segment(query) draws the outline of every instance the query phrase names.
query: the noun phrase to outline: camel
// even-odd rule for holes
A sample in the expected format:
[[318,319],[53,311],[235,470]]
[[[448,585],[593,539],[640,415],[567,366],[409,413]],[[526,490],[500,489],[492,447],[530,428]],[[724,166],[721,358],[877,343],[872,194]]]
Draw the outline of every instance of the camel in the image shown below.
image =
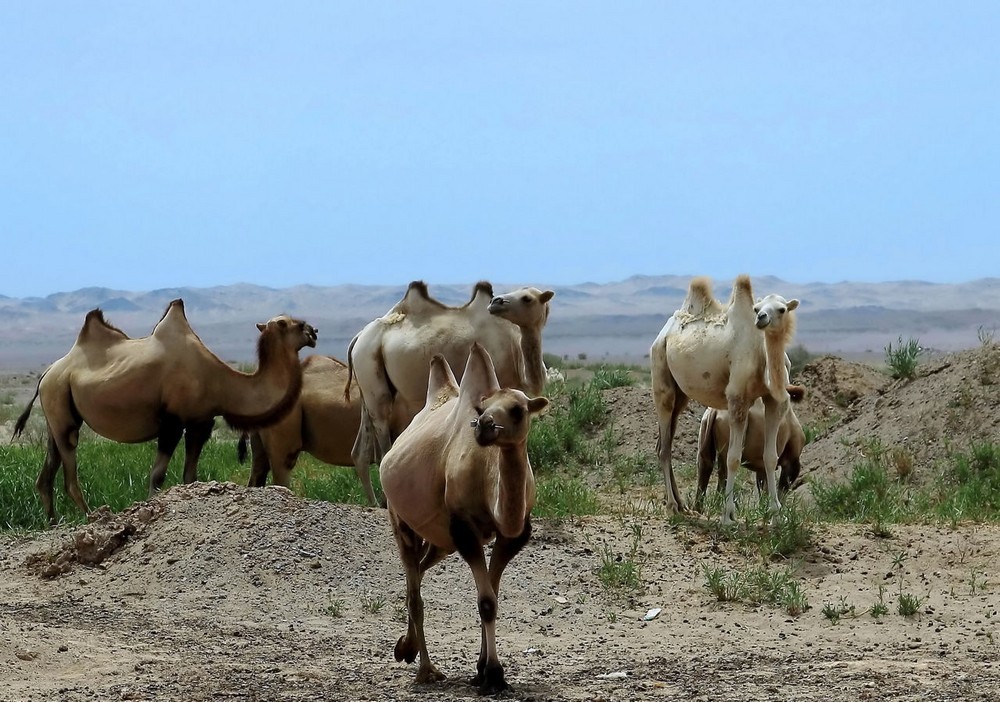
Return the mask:
[[[273,470],[273,483],[286,487],[290,486],[290,475],[300,452],[304,451],[331,465],[354,467],[370,504],[374,506],[378,504],[371,482],[368,463],[355,467],[351,452],[360,427],[361,402],[356,383],[351,380],[346,364],[335,358],[321,355],[311,355],[302,361],[302,390],[298,400],[286,416],[271,426],[241,435],[239,446],[240,462],[245,459],[247,439],[252,450],[252,466],[248,486],[261,487],[266,484],[268,472]],[[340,389],[349,384],[347,396]]]
[[[700,423],[698,446],[698,483],[696,509],[701,510],[708,483],[714,469],[718,467],[718,489],[721,493],[728,473],[725,458],[729,442],[728,411],[706,408]],[[798,478],[801,469],[800,456],[806,442],[806,436],[793,408],[789,407],[788,411],[780,425],[776,441],[780,473],[778,479],[779,496],[784,495]],[[766,487],[765,468],[763,461],[765,429],[763,401],[759,399],[750,407],[741,463],[755,472],[758,493]],[[801,394],[790,394],[790,399],[794,402],[801,400]]]
[[184,482],[197,480],[197,464],[202,448],[211,435],[216,415],[237,428],[249,429],[269,425],[289,411],[298,397],[303,379],[297,351],[305,346],[315,347],[318,330],[306,323],[283,314],[257,326],[261,333],[257,344],[258,368],[252,375],[236,371],[214,355],[192,329],[185,315],[183,300],[171,301],[149,337],[133,339],[106,321],[100,308],[88,313],[74,346],[42,374],[35,394],[15,425],[14,436],[22,432],[36,398],[40,397],[48,429],[47,457],[35,485],[50,523],[57,522],[53,501],[53,482],[60,465],[64,468],[65,489],[81,511],[90,512],[78,482],[76,453],[81,425],[86,422],[100,436],[126,444],[158,439],[158,452],[150,473],[150,496],[162,486],[171,457],[183,434],[185,438]]
[[555,292],[529,287],[494,297],[491,283],[481,281],[475,285],[471,299],[462,307],[448,307],[430,297],[426,284],[422,281],[410,282],[404,297],[385,314],[366,325],[353,339],[348,349],[348,366],[360,389],[363,404],[361,426],[353,452],[356,467],[378,462],[391,445],[394,438],[392,423],[401,431],[423,405],[427,389],[427,370],[432,356],[441,353],[452,368],[463,368],[472,342],[479,341],[490,354],[502,386],[520,389],[533,397],[543,391],[546,376],[541,347],[541,332],[548,318],[549,304]]
[[730,301],[724,306],[712,295],[710,279],[703,277],[692,279],[683,306],[669,318],[651,346],[652,391],[658,419],[657,453],[664,477],[667,506],[672,512],[687,512],[673,474],[671,451],[678,418],[690,398],[710,408],[727,410],[730,438],[727,456],[726,502],[722,519],[724,525],[735,521],[734,481],[743,451],[748,414],[754,401],[760,398],[764,404],[765,429],[763,457],[772,521],[777,519],[780,507],[774,471],[777,463],[777,432],[789,406],[788,360],[785,351],[794,332],[794,312],[800,301],[771,294],[754,303],[750,277],[741,274],[735,280]]
[[[396,641],[394,659],[413,662],[419,653],[418,684],[445,679],[428,657],[423,625],[423,602],[420,590],[424,572],[456,550],[470,566],[476,586],[481,627],[481,644],[476,673],[471,682],[484,694],[493,694],[508,688],[496,649],[495,630],[499,584],[504,568],[529,540],[531,532],[530,512],[535,502],[535,482],[525,447],[532,417],[549,405],[546,397],[532,398],[516,388],[501,389],[493,363],[483,344],[473,344],[459,385],[443,354],[435,355],[429,363],[429,379],[425,405],[385,455],[380,466],[380,476],[387,500],[390,519],[405,574],[408,621],[406,633]],[[495,538],[488,566],[483,548]]]

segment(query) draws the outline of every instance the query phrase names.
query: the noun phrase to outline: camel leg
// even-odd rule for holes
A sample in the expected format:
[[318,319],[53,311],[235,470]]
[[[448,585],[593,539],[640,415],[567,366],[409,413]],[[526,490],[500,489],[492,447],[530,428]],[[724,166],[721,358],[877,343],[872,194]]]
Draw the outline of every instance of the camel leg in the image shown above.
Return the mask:
[[766,395],[763,399],[765,410],[765,434],[764,453],[763,457],[769,498],[769,507],[772,525],[776,525],[781,505],[779,500],[777,482],[775,472],[778,458],[777,449],[777,435],[781,424],[788,409],[789,402],[786,398],[782,403]]
[[[56,435],[55,442],[62,461],[64,484],[66,491],[77,506],[84,514],[89,514],[90,510],[79,484],[77,465],[76,452],[79,441],[79,426],[74,426],[65,433],[65,438],[61,439]],[[58,465],[52,471],[53,476]]]
[[50,432],[48,437],[46,457],[35,483],[43,509],[51,526],[58,522],[54,506],[54,483],[55,475],[62,464],[61,454],[55,440]]
[[[529,516],[525,522],[523,533],[516,538],[507,538],[497,534],[489,562],[489,577],[495,596],[499,597],[500,579],[505,568],[512,558],[519,553],[530,538],[532,527]],[[477,675],[472,679],[471,684],[481,687],[486,681],[486,669],[488,662],[486,632],[485,627],[481,627],[481,648],[480,655],[477,665]]]
[[[698,471],[698,479],[696,495],[695,509],[699,512],[703,510],[704,501],[709,481],[717,463],[718,450],[715,439],[714,424],[716,420],[714,412],[705,412],[700,423],[697,461]],[[721,490],[722,474],[720,472],[719,478]]]
[[150,473],[150,483],[149,496],[152,497],[162,486],[166,476],[169,463],[173,453],[182,436],[183,426],[176,417],[166,416],[161,419],[157,455]]
[[214,418],[213,420],[188,425],[185,429],[185,458],[183,476],[184,483],[191,483],[198,480],[198,463],[204,446],[210,438],[214,427]]
[[503,668],[497,653],[495,638],[495,629],[497,606],[497,599],[479,536],[473,524],[459,516],[452,514],[450,526],[450,534],[458,552],[471,568],[478,595],[478,609],[481,621],[482,637],[480,660],[485,656],[485,662],[481,668],[477,665],[477,674],[470,682],[479,686],[479,693],[490,695],[498,693],[509,688],[505,680]]
[[390,519],[403,566],[406,580],[406,598],[408,618],[407,631],[396,643],[393,655],[397,661],[413,662],[419,654],[420,661],[416,677],[417,683],[430,683],[442,680],[446,677],[431,663],[426,647],[423,624],[424,607],[420,590],[423,573],[443,556],[412,530],[406,523],[401,521],[394,513],[390,512]]
[[726,459],[727,466],[725,504],[722,519],[722,525],[730,525],[734,523],[736,517],[735,494],[735,479],[740,467],[748,419],[749,405],[741,401],[730,400],[728,404],[729,426],[729,444]]
[[267,481],[267,477],[271,470],[270,460],[259,432],[254,431],[249,433],[249,440],[252,458],[250,475],[248,481],[248,487],[264,487]]
[[689,399],[680,390],[673,378],[668,373],[666,378],[661,378],[654,372],[652,388],[654,401],[658,416],[658,435],[656,447],[659,461],[664,476],[666,507],[672,513],[684,513],[688,512],[676,483],[672,467],[672,444],[679,416],[686,406]]

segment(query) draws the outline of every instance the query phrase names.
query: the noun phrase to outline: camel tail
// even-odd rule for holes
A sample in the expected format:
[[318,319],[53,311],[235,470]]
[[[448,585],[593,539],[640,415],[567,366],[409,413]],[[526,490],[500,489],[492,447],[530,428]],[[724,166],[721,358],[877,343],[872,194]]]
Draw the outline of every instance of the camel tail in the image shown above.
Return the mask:
[[349,344],[348,353],[348,374],[344,390],[344,399],[349,402],[350,400],[351,381],[354,376],[353,365],[353,350],[358,339],[357,334]]
[[788,393],[791,401],[796,403],[800,402],[804,399],[806,392],[803,386],[788,384],[785,389]]
[[38,398],[40,390],[40,384],[46,373],[43,373],[39,380],[34,394],[24,410],[17,420],[13,430],[11,439],[15,438],[20,436],[25,428],[33,407],[34,401]]
[[245,463],[248,456],[248,447],[249,435],[247,431],[241,432],[241,433],[237,443],[237,455],[238,463],[243,464]]

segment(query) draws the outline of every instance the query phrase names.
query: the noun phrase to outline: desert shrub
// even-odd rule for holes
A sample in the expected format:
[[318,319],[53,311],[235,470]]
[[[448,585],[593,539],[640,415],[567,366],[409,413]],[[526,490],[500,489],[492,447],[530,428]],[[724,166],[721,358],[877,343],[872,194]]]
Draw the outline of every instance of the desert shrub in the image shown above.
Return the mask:
[[797,616],[809,608],[801,583],[796,580],[791,565],[777,570],[758,563],[741,570],[727,570],[721,567],[702,564],[705,577],[705,588],[719,601],[744,602],[755,606],[764,604],[783,607],[790,616]]
[[534,420],[528,439],[528,453],[533,469],[540,474],[551,472],[571,461],[588,462],[586,441],[587,433],[603,423],[606,416],[606,407],[600,390],[592,382],[555,389],[549,412]]
[[909,338],[905,343],[900,335],[895,349],[891,342],[885,347],[885,360],[892,377],[898,379],[911,379],[915,377],[918,363],[918,357],[922,350],[917,339]]
[[866,522],[871,520],[881,531],[884,524],[902,522],[907,515],[908,496],[906,487],[897,480],[891,478],[883,459],[883,453],[878,453],[867,460],[855,466],[848,481],[844,483],[814,482],[812,488],[818,516],[825,519]]
[[931,500],[933,511],[938,517],[952,521],[968,519],[975,520],[997,520],[1000,516],[1000,446],[991,442],[974,442],[967,453],[956,453],[941,474],[934,488],[934,494]]

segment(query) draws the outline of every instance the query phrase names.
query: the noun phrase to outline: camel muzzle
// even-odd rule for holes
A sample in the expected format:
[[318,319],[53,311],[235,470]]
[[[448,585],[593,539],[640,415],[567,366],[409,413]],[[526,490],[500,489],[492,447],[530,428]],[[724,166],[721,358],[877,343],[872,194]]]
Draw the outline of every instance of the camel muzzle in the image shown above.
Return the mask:
[[485,447],[493,444],[499,436],[499,433],[504,427],[495,423],[493,419],[488,417],[479,417],[469,422],[475,431],[475,437],[478,444]]
[[500,297],[494,297],[491,301],[488,307],[488,311],[492,314],[497,314],[503,311],[504,307],[509,304],[509,301],[504,298]]
[[768,326],[770,321],[769,315],[765,313],[761,313],[757,315],[755,325],[757,329],[762,329]]

